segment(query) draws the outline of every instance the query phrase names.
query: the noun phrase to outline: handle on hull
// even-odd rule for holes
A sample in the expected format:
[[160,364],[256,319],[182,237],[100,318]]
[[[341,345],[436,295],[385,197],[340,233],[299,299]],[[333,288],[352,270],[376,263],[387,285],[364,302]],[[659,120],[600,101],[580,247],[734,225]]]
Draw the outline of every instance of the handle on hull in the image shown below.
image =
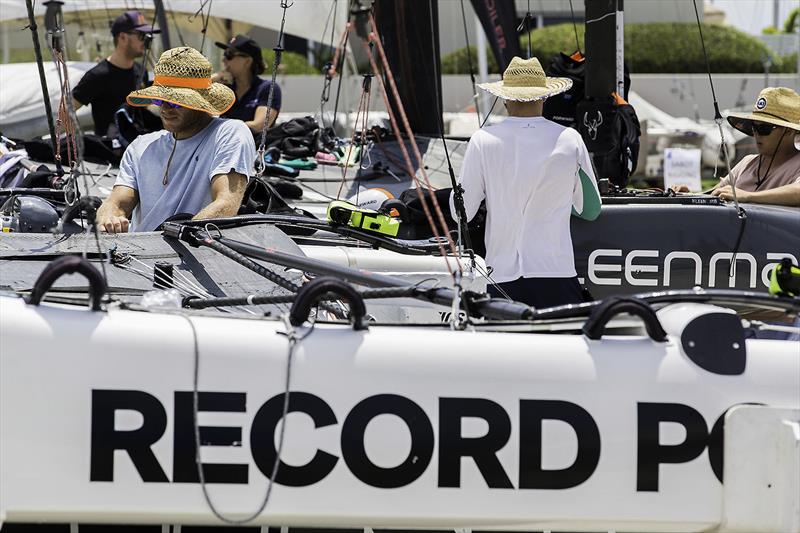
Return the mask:
[[343,298],[350,305],[350,318],[355,330],[367,329],[365,318],[366,308],[363,299],[353,287],[342,280],[332,277],[319,277],[301,287],[291,308],[289,317],[292,326],[297,327],[303,324],[308,317],[312,306],[319,298],[327,294],[334,294]]
[[595,308],[583,326],[582,331],[586,337],[595,340],[601,339],[607,324],[613,317],[621,313],[627,313],[640,317],[644,323],[647,332],[651,339],[657,342],[663,342],[667,340],[667,335],[660,322],[654,310],[645,302],[636,298],[624,297],[613,297],[605,300],[602,304]]
[[100,272],[87,260],[78,256],[64,256],[50,262],[44,269],[37,279],[30,294],[25,300],[29,305],[39,305],[44,296],[62,275],[77,273],[82,274],[89,282],[89,293],[91,309],[97,311],[101,310],[101,300],[106,291],[106,283]]

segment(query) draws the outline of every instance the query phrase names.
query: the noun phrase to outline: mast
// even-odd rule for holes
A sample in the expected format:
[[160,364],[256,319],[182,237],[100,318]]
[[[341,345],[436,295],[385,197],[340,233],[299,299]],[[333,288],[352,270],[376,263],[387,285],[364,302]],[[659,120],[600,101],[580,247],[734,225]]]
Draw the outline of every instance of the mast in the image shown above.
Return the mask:
[[[605,98],[617,89],[618,69],[622,69],[622,65],[617,66],[617,27],[616,18],[618,9],[621,10],[621,0],[585,0],[585,29],[586,65],[585,98]],[[621,90],[620,95],[625,95]]]
[[[38,33],[38,29],[34,14],[32,0],[26,0],[26,4],[29,22],[29,27],[31,31],[34,49],[40,81],[48,124],[53,152],[55,155],[57,152],[57,144],[59,141],[56,137],[53,115],[51,107],[46,78],[43,66],[43,62]],[[63,176],[64,172],[61,162],[56,159],[55,164],[58,177]]]
[[[433,136],[437,136],[441,122],[442,98],[439,81],[435,78],[441,70],[439,47],[438,16],[438,2],[411,0],[384,0],[373,5],[378,29],[381,35],[389,64],[394,74],[402,101],[403,101],[411,128],[415,133]],[[431,19],[435,31],[431,32]]]

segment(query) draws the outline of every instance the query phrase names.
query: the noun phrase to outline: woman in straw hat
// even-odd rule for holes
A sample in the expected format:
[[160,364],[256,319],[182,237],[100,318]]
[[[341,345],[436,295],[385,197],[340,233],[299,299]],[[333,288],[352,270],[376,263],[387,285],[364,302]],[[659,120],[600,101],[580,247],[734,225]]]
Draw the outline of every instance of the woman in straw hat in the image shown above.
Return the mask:
[[256,154],[253,138],[249,130],[241,121],[217,118],[232,106],[235,98],[233,92],[225,86],[211,81],[211,63],[196,50],[186,46],[165,51],[156,65],[153,86],[128,94],[127,101],[132,106],[160,106],[164,130],[138,137],[124,152],[114,189],[98,210],[97,221],[102,230],[112,232],[143,231],[152,231],[165,220],[178,214],[191,214],[197,219],[231,216],[237,214]]
[[525,60],[515,56],[504,73],[502,81],[479,86],[503,100],[509,116],[503,122],[478,130],[469,141],[460,176],[467,218],[472,219],[484,199],[487,209],[486,238],[486,261],[498,286],[488,289],[493,296],[502,296],[540,307],[582,302],[584,298],[576,274],[570,230],[570,216],[573,211],[590,221],[600,214],[600,201],[590,157],[579,133],[542,117],[543,102],[548,97],[568,90],[573,82],[565,78],[547,78],[537,58]]
[[727,200],[733,200],[732,183],[736,186],[737,201],[781,205],[800,206],[800,148],[795,141],[800,129],[800,95],[791,89],[783,87],[765,89],[761,91],[751,113],[732,113],[726,118],[733,127],[755,138],[758,154],[745,156],[730,172],[729,176],[723,179],[712,194]]

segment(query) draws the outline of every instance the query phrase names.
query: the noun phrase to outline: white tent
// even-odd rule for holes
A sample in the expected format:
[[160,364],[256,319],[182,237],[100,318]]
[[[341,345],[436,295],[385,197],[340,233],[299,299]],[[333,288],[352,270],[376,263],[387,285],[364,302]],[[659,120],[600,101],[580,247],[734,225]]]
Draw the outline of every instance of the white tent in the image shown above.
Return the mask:
[[[204,13],[216,18],[227,19],[249,25],[279,30],[283,13],[280,0],[164,0],[165,9],[169,12],[193,15],[202,9]],[[319,40],[336,0],[295,0],[287,11],[285,30],[288,34],[308,39]],[[63,0],[62,12],[66,15],[75,11],[87,11],[110,12],[117,14],[129,9],[154,10],[153,4],[148,0]],[[0,21],[28,18],[26,2],[22,0],[0,0]],[[346,25],[348,2],[344,0],[337,2],[334,35],[340,35]],[[34,14],[39,17],[44,15],[47,7],[40,1],[35,3]]]

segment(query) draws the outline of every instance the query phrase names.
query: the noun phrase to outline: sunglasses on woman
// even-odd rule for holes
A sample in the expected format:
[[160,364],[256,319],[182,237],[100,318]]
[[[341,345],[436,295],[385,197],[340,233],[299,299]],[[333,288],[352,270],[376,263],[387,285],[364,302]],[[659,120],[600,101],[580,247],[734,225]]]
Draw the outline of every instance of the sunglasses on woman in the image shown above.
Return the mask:
[[751,134],[757,134],[760,136],[767,136],[771,134],[773,130],[779,126],[771,124],[762,122],[753,122],[750,127],[751,131]]
[[234,52],[230,50],[226,50],[223,55],[224,58],[228,60],[232,60],[236,57],[249,57],[248,55]]
[[182,107],[181,105],[157,99],[155,99],[151,100],[152,104],[161,107],[162,105],[168,107],[166,108],[174,109],[178,109]]

